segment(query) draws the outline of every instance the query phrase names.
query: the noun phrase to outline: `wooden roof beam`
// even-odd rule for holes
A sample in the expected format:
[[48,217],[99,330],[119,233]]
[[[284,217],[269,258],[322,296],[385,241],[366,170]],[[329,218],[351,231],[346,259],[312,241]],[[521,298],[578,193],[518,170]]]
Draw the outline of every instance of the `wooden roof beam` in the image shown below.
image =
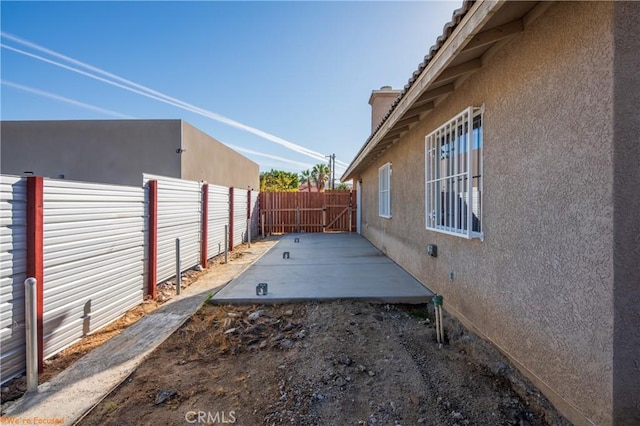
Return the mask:
[[394,128],[389,132],[387,133],[386,137],[396,136],[409,130],[410,128],[410,126],[406,125],[406,126],[395,128]]
[[416,101],[412,107],[420,106],[424,104],[434,100],[442,96],[452,93],[455,89],[454,84],[449,84],[424,92]]
[[396,136],[386,137],[380,141],[381,144],[386,145],[391,145],[400,138],[396,134]]
[[411,125],[419,121],[420,119],[420,114],[417,114],[409,116],[408,117],[398,121],[396,124],[396,127],[402,127],[407,125]]
[[408,110],[407,113],[412,115],[415,114],[419,114],[421,115],[426,112],[434,109],[436,107],[435,106],[434,102],[428,102],[417,106],[415,106]]
[[468,42],[463,51],[465,51],[489,45],[501,40],[519,33],[524,30],[524,24],[522,19],[518,19],[518,20],[505,24],[477,34]]
[[482,67],[482,61],[479,57],[470,61],[445,69],[438,77],[434,82],[437,83],[454,79],[466,74],[473,72]]
[[378,151],[384,149],[384,147],[390,144],[391,144],[392,139],[390,137],[389,139],[385,139],[380,141],[380,142],[376,147],[376,148],[371,151],[373,152]]

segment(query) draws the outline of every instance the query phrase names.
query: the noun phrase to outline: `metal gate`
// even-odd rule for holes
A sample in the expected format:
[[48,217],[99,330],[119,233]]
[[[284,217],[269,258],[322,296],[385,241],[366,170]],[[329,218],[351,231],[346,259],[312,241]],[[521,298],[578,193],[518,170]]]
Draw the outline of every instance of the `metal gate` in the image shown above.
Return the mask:
[[3,383],[21,374],[25,371],[26,348],[24,323],[25,319],[24,282],[26,278],[26,261],[27,257],[26,248],[26,209],[26,179],[18,177],[2,175],[0,179],[0,335],[0,376]]

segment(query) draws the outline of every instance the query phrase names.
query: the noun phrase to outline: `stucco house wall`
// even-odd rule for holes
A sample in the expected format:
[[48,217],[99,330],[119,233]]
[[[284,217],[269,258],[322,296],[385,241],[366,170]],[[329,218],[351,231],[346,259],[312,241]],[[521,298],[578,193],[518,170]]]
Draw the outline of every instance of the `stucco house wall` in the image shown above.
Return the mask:
[[208,182],[212,184],[244,188],[259,188],[259,165],[239,154],[200,130],[181,120],[170,120],[81,120],[59,121],[2,121],[0,131],[1,172],[7,174],[23,175],[27,170],[41,176],[82,181],[99,182],[141,186],[143,173]]
[[[637,79],[624,85],[614,99],[614,26],[626,20],[625,33],[638,28],[638,7],[628,5],[626,14],[613,11],[624,6],[608,2],[558,2],[487,61],[484,65],[355,179],[362,181],[362,234],[434,292],[444,295],[446,309],[502,350],[534,382],[569,419],[578,424],[623,424],[638,413],[638,392],[624,376],[638,352],[638,321],[619,319],[632,341],[614,349],[614,302],[614,291],[619,285],[628,289],[635,284],[617,282],[614,264],[614,227],[631,225],[627,217],[632,203],[637,210],[638,196],[630,194],[628,185],[622,192],[635,201],[620,196],[621,211],[614,213],[614,156],[620,131],[625,153],[635,155],[636,162],[620,158],[620,182],[631,175],[638,184],[638,130],[631,125],[614,126],[617,103],[638,102]],[[484,105],[483,242],[425,230],[425,136],[467,107]],[[378,217],[378,168],[392,162],[391,195],[392,219]],[[618,59],[629,69],[637,65],[637,51],[627,48],[627,57]],[[438,258],[426,254],[427,243],[438,245]],[[637,247],[633,235],[639,236],[637,219],[627,244]],[[622,266],[627,280],[639,277],[637,270],[630,272]],[[613,360],[616,354],[625,360],[618,370]],[[614,379],[623,383],[613,395]],[[634,84],[635,95],[629,95],[629,86]],[[614,405],[621,408],[614,418]]]

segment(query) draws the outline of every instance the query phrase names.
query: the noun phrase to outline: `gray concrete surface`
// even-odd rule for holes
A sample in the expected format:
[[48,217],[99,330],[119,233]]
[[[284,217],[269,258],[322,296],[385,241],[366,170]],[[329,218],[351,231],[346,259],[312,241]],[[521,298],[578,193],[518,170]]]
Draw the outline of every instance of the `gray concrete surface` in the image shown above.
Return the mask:
[[[267,253],[253,265],[214,296],[213,301],[220,303],[276,303],[307,300],[359,299],[391,303],[422,303],[429,302],[433,294],[403,269],[387,257],[364,238],[356,234],[303,234],[287,234]],[[268,283],[268,294],[264,296],[256,296],[256,285],[263,282]],[[283,258],[283,252],[289,252],[290,258]],[[299,243],[294,242],[299,237]]]
[[[358,234],[300,234],[284,236],[278,242],[266,240],[253,246],[223,268],[212,270],[183,291],[182,295],[173,299],[77,361],[49,382],[40,385],[36,392],[25,394],[22,398],[6,407],[1,419],[28,419],[34,423],[38,419],[65,425],[74,424],[128,377],[144,359],[195,313],[209,295],[217,292],[213,300],[223,303],[258,302],[264,303],[286,301],[349,298],[388,302],[420,303],[430,301],[432,293]],[[262,281],[269,282],[269,295],[259,298],[255,294],[255,284]],[[282,251],[290,251],[290,259],[282,259]],[[301,238],[299,243],[293,242],[296,237]]]

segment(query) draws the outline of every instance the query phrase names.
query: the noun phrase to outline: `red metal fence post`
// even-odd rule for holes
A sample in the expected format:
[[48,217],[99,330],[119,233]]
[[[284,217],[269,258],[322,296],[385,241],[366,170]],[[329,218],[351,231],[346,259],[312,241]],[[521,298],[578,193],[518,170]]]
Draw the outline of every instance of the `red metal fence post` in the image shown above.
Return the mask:
[[245,221],[247,224],[247,230],[246,230],[248,242],[248,243],[250,247],[251,241],[248,239],[253,235],[250,231],[251,224],[250,220],[251,216],[251,191],[249,188],[247,191],[247,220]]
[[157,279],[157,234],[158,226],[157,222],[158,214],[158,180],[148,180],[149,202],[148,245],[149,254],[148,259],[148,284],[147,282],[148,293],[154,300],[157,295],[156,289]]
[[233,238],[234,234],[233,230],[234,226],[234,188],[230,186],[229,191],[229,251],[233,251],[233,244],[234,246]]
[[27,277],[34,277],[37,281],[37,324],[38,346],[38,373],[42,373],[43,367],[44,342],[43,339],[43,315],[44,281],[43,244],[43,178],[40,176],[31,176],[27,178]]
[[248,190],[247,193],[247,218],[248,220],[251,216],[251,190]]
[[261,218],[263,222],[263,228],[265,228],[269,230],[265,232],[265,236],[268,235],[270,236],[271,234],[268,223],[269,223],[268,216],[269,218],[268,211],[269,201],[270,197],[265,193],[261,193],[260,207],[261,217]]
[[202,218],[201,253],[201,266],[206,269],[208,262],[208,208],[209,188],[207,183],[204,183],[202,187]]
[[263,236],[264,239],[263,231],[264,233],[264,223],[262,218],[263,212],[263,201],[264,197],[262,192],[258,192],[258,217],[257,221],[258,225],[258,234]]

